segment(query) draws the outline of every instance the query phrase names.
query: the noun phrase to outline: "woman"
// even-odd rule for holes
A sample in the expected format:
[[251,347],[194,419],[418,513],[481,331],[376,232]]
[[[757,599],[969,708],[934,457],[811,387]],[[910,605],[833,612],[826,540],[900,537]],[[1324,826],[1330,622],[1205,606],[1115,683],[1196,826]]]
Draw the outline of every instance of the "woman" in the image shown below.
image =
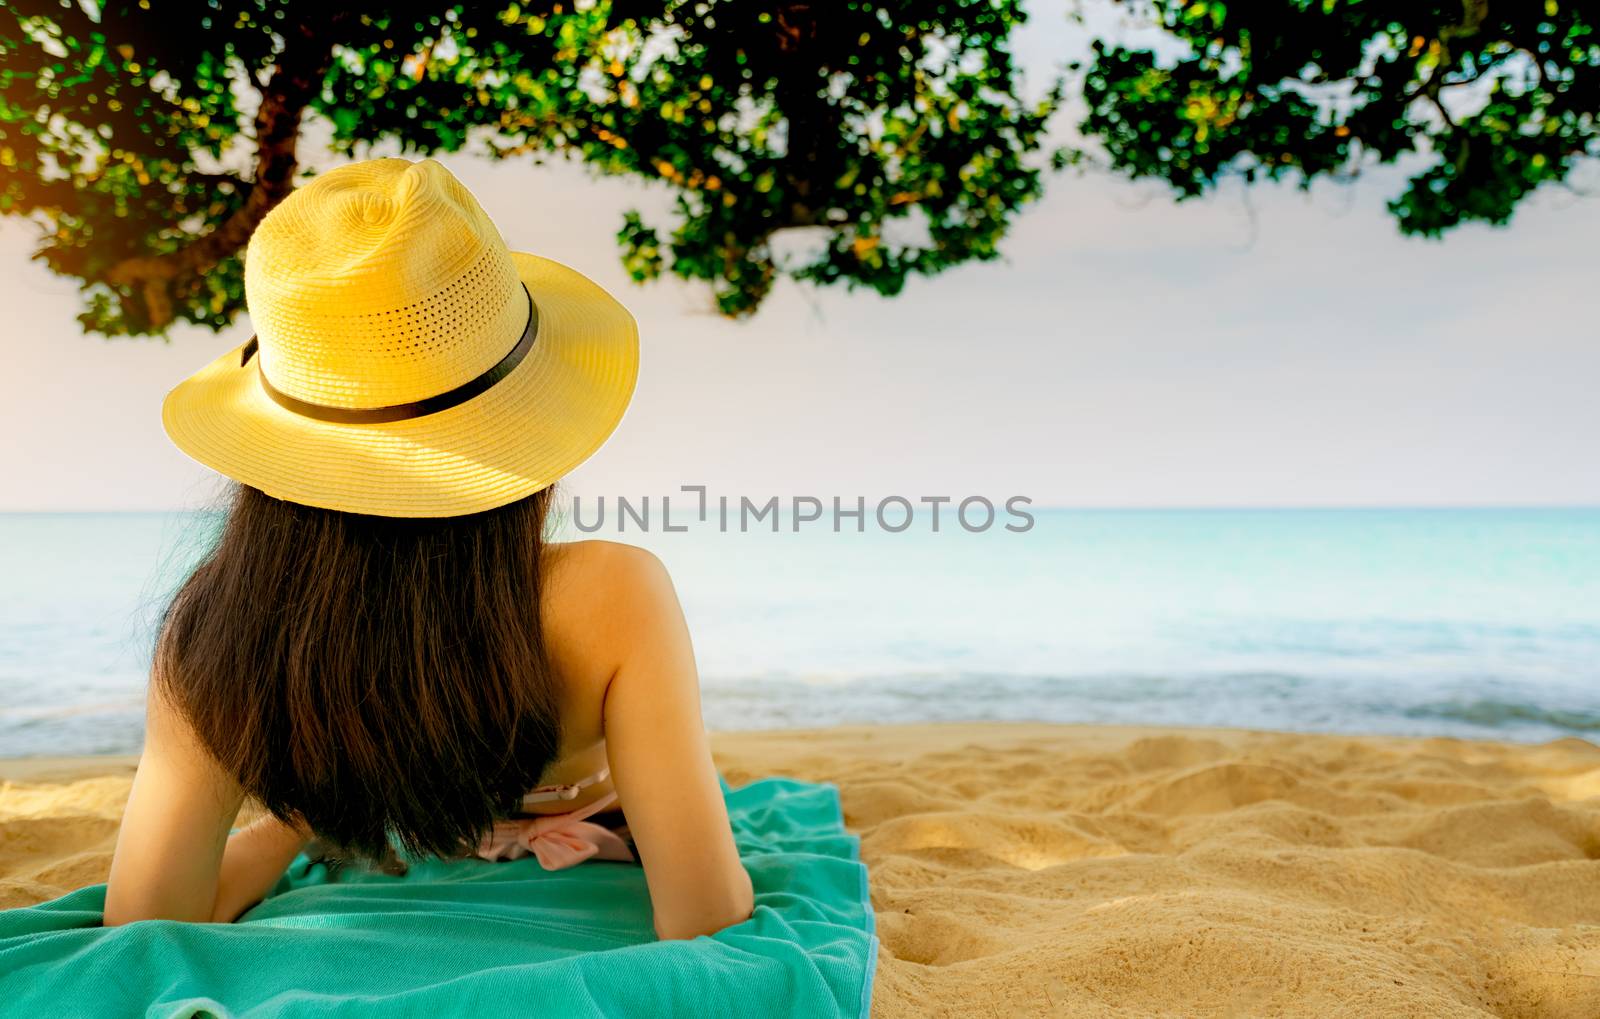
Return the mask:
[[[594,858],[642,863],[660,938],[706,935],[751,915],[752,889],[737,853],[701,719],[690,639],[667,573],[647,551],[606,542],[545,543],[550,485],[595,451],[620,420],[637,376],[637,331],[629,313],[586,277],[545,258],[510,252],[471,194],[437,162],[382,159],[336,168],[293,194],[261,222],[246,253],[246,302],[257,335],[173,389],[163,408],[164,427],[181,450],[239,483],[218,545],[180,588],[163,618],[152,669],[145,745],[115,850],[106,898],[106,925],[151,918],[230,922],[262,898],[313,837],[348,854],[381,859],[392,852],[510,858],[531,853],[549,870]],[[247,797],[266,808],[262,818],[229,834]]]

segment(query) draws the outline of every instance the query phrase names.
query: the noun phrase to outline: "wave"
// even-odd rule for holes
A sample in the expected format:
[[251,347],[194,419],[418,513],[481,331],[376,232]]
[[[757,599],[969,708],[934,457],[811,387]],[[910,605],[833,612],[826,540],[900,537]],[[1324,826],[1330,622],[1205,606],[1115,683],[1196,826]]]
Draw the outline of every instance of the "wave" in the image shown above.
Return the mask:
[[1600,711],[1579,709],[1548,709],[1532,704],[1489,699],[1480,699],[1466,702],[1451,702],[1420,705],[1404,710],[1406,717],[1418,719],[1437,719],[1463,722],[1490,728],[1501,728],[1525,723],[1565,730],[1571,733],[1600,733]]
[[842,724],[949,721],[1032,721],[1090,724],[1204,726],[1292,731],[1481,738],[1526,742],[1600,734],[1600,700],[1593,687],[1503,675],[1315,674],[1280,671],[1247,671],[1198,674],[1008,674],[930,671],[708,678],[703,685],[706,716],[712,727],[741,729]]

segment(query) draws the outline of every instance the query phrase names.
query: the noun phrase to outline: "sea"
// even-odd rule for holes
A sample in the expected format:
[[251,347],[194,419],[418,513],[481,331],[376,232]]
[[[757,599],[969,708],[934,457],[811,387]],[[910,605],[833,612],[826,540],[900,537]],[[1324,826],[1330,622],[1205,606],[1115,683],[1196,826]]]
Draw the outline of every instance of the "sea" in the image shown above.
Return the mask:
[[[1600,509],[1034,510],[1027,530],[935,528],[924,518],[904,531],[820,525],[616,533],[615,526],[593,536],[647,546],[672,572],[695,641],[707,725],[723,730],[976,720],[1245,727],[1279,730],[1543,741],[1565,737],[1600,738]],[[0,756],[137,752],[153,625],[173,588],[204,554],[219,519],[214,513],[0,514]]]

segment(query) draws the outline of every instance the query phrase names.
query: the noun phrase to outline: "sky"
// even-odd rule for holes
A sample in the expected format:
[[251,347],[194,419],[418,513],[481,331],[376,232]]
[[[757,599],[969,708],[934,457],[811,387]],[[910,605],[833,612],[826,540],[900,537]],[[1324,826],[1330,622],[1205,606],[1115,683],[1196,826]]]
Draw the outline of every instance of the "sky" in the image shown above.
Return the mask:
[[[463,154],[442,159],[478,196],[512,247],[569,263],[618,296],[641,323],[641,376],[631,409],[611,441],[569,481],[583,495],[661,496],[693,484],[734,496],[1028,496],[1035,504],[1071,507],[1557,505],[1600,503],[1600,317],[1596,313],[1600,199],[1555,192],[1536,195],[1504,230],[1470,225],[1437,242],[1401,238],[1383,203],[1402,187],[1394,170],[1370,174],[1357,185],[1229,187],[1214,197],[1177,204],[1160,188],[1095,174],[1053,176],[1044,199],[1024,210],[995,260],[911,282],[898,297],[781,283],[752,319],[718,318],[704,289],[672,280],[638,287],[622,271],[614,236],[626,208],[663,213],[668,195],[639,181],[597,178],[575,164],[492,163]],[[0,218],[0,510],[173,509],[214,499],[218,481],[171,446],[159,424],[160,399],[172,385],[251,333],[243,316],[225,333],[175,328],[168,342],[82,336],[75,285],[29,260],[37,228]],[[1018,42],[1024,64],[1040,76],[1068,43],[1060,17],[1038,16]]]

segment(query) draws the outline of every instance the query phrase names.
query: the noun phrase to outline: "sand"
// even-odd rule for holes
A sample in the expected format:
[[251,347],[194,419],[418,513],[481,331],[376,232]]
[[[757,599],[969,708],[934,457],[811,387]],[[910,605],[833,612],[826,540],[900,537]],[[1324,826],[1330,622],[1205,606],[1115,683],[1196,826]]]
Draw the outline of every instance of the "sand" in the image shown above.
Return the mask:
[[[734,784],[770,772],[840,783],[848,826],[861,835],[882,942],[874,1016],[1121,1016],[1600,1017],[1600,747],[1575,739],[1538,746],[1234,732],[1022,725],[951,725],[728,734],[714,738],[720,766]],[[0,760],[0,907],[28,904],[104,878],[133,763],[126,758]]]

